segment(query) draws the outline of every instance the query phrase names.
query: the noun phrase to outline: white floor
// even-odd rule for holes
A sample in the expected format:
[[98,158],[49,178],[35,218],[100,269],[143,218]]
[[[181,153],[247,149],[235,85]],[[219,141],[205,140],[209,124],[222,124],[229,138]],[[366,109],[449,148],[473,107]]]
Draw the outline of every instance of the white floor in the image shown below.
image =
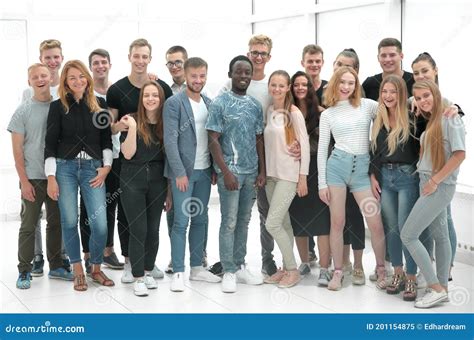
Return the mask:
[[[412,303],[403,301],[401,296],[391,296],[382,291],[377,290],[373,283],[368,280],[368,276],[375,262],[369,241],[367,245],[364,259],[367,281],[365,286],[352,286],[348,277],[341,292],[333,292],[315,285],[318,273],[317,267],[295,287],[288,289],[280,289],[272,285],[250,286],[238,284],[238,292],[234,294],[221,293],[220,284],[212,284],[186,281],[186,291],[180,294],[169,291],[170,277],[166,275],[164,279],[158,280],[159,287],[147,297],[135,297],[131,286],[120,283],[121,271],[105,269],[106,273],[115,281],[116,286],[111,288],[102,287],[89,281],[89,289],[85,292],[74,292],[71,282],[47,279],[47,275],[33,280],[31,290],[20,290],[15,287],[17,275],[17,246],[19,221],[0,222],[1,248],[1,264],[0,291],[1,313],[473,313],[473,288],[474,267],[457,262],[453,270],[454,281],[449,284],[451,302],[439,307],[426,310],[415,309]],[[247,263],[255,273],[260,271],[260,251],[258,213],[255,206],[253,211],[248,240]],[[210,216],[208,251],[210,265],[218,260],[218,231],[220,220],[219,205],[212,204],[209,208]],[[157,260],[158,267],[164,269],[170,258],[170,248],[164,216],[160,233],[161,242]],[[277,263],[281,263],[278,247],[275,251]],[[48,271],[47,263],[45,264],[45,275]],[[120,244],[117,238],[116,251]]]

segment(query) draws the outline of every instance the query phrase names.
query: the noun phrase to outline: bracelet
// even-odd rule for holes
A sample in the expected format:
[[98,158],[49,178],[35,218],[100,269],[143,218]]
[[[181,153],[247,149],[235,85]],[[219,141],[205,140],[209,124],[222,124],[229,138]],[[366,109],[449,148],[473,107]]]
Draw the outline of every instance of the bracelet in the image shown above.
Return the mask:
[[437,182],[432,179],[434,178],[431,178],[428,180],[432,182],[437,186],[440,184],[438,183]]

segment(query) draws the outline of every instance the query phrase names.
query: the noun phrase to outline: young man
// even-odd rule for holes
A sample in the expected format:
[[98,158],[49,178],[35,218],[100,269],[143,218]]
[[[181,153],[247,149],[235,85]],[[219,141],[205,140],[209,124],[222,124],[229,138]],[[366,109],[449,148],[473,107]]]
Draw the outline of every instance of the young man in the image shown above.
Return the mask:
[[44,203],[46,207],[47,216],[46,241],[47,253],[50,269],[48,277],[67,280],[73,280],[74,276],[68,269],[64,268],[61,256],[61,229],[58,204],[47,196],[47,181],[44,168],[44,154],[46,126],[49,109],[49,105],[52,100],[50,89],[51,76],[48,67],[42,64],[34,64],[28,68],[28,82],[33,91],[33,96],[18,107],[10,121],[8,128],[12,135],[12,143],[16,169],[19,177],[22,198],[21,223],[18,244],[19,275],[16,286],[20,289],[30,289],[31,281],[32,261],[34,257],[35,237],[35,229]]
[[251,81],[253,68],[251,61],[246,56],[236,56],[230,63],[228,75],[231,80],[231,91],[224,92],[215,99],[210,106],[206,128],[209,132],[209,148],[211,152],[218,177],[217,183],[218,187],[222,217],[219,235],[219,245],[220,259],[224,273],[222,284],[222,292],[236,292],[236,282],[256,285],[264,283],[262,278],[251,273],[245,268],[245,259],[248,227],[251,215],[251,211],[255,198],[255,186],[263,188],[265,181],[265,167],[263,137],[263,114],[261,105],[256,99],[246,94]]
[[[220,278],[205,270],[202,264],[202,256],[207,237],[208,211],[211,183],[215,184],[215,174],[212,170],[208,142],[208,135],[205,127],[210,99],[201,93],[207,80],[207,64],[202,58],[189,58],[184,64],[184,74],[187,88],[176,94],[165,102],[163,113],[164,119],[164,143],[166,151],[167,165],[165,169],[165,176],[169,179],[172,191],[174,211],[174,222],[171,234],[171,243],[173,275],[170,287],[171,291],[180,292],[184,291],[184,260],[186,240],[186,231],[190,220],[189,240],[190,258],[191,267],[190,280],[213,282],[221,282]],[[195,212],[190,214],[193,206],[197,208]]]
[[[131,64],[131,73],[110,86],[107,92],[107,103],[114,118],[114,123],[112,125],[112,133],[123,131],[127,128],[120,120],[123,116],[137,111],[140,91],[143,84],[149,80],[147,72],[147,68],[152,58],[151,54],[152,48],[146,39],[136,39],[130,44],[128,57]],[[124,271],[121,280],[124,283],[131,283],[135,281],[131,272],[131,266],[128,257],[128,247],[129,233],[128,226],[122,206],[119,199],[118,204],[118,229],[120,237],[121,248],[122,254],[125,258],[125,262]],[[172,90],[166,83],[158,79],[157,81],[163,89],[166,98],[172,96]],[[156,278],[163,278],[164,274],[155,266],[152,275]],[[120,169],[120,159],[124,156],[120,156],[117,167]],[[117,177],[120,173],[120,170],[118,170]]]
[[[59,87],[60,73],[61,66],[64,59],[62,52],[61,42],[55,39],[48,39],[41,42],[39,48],[40,54],[39,59],[42,64],[46,65],[49,71],[51,76],[50,93],[54,100],[58,99],[58,95],[57,92]],[[22,102],[29,99],[33,96],[33,87],[28,87],[30,88],[25,89],[22,96]]]
[[[107,200],[107,222],[108,228],[106,248],[104,250],[103,263],[108,267],[114,269],[123,269],[125,264],[119,261],[113,249],[114,231],[117,204],[119,196],[119,182],[117,165],[120,149],[119,133],[112,135],[113,150],[112,151],[114,160],[111,171],[105,180]],[[89,56],[89,69],[91,70],[94,83],[94,92],[96,96],[106,99],[106,94],[108,89],[111,85],[108,78],[111,65],[109,52],[100,48],[92,51]],[[80,206],[80,221],[81,241],[84,254],[85,265],[87,273],[91,271],[89,247],[90,233],[89,223],[87,219],[87,213],[81,197]]]
[[[272,39],[265,35],[256,35],[251,37],[248,44],[249,50],[246,55],[252,63],[253,71],[251,80],[246,93],[258,100],[262,107],[262,111],[264,114],[271,103],[271,98],[268,93],[268,77],[265,73],[265,66],[271,58]],[[266,195],[265,188],[260,188],[257,193],[257,204],[260,220],[260,234],[262,262],[262,273],[269,276],[273,275],[277,270],[273,257],[274,242],[273,238],[268,232],[265,227],[269,206]],[[218,275],[222,269],[222,265],[216,264],[211,267],[210,271]],[[221,90],[220,94],[230,90],[232,85],[231,81],[228,81]]]
[[[39,58],[40,62],[48,68],[51,77],[50,90],[49,90],[53,100],[59,99],[57,91],[59,87],[60,73],[61,66],[64,59],[62,52],[61,42],[55,39],[48,39],[41,42],[39,48],[40,53]],[[40,213],[35,231],[35,246],[33,263],[33,267],[30,274],[34,277],[38,277],[43,275],[43,269],[44,263],[42,243],[41,225],[42,211]],[[34,94],[33,88],[30,86],[23,91],[21,102],[24,103],[32,98]],[[62,256],[65,266],[69,268],[69,261],[63,247],[62,248]]]
[[[319,45],[311,44],[303,48],[301,64],[305,71],[310,77],[312,81],[314,87],[321,107],[322,105],[322,96],[324,88],[328,82],[320,78],[321,70],[324,64],[324,60],[323,51]],[[323,108],[320,109],[323,110]]]
[[378,53],[377,57],[383,72],[367,78],[362,85],[366,95],[366,97],[378,101],[380,85],[385,76],[393,74],[402,77],[406,83],[409,97],[412,97],[412,87],[414,83],[413,74],[401,69],[401,63],[403,59],[402,46],[400,41],[394,38],[383,38],[378,45]]
[[171,87],[173,94],[177,94],[182,90],[186,90],[184,64],[188,58],[187,52],[185,48],[181,46],[172,46],[167,50],[166,55],[166,65],[169,71],[173,81]]

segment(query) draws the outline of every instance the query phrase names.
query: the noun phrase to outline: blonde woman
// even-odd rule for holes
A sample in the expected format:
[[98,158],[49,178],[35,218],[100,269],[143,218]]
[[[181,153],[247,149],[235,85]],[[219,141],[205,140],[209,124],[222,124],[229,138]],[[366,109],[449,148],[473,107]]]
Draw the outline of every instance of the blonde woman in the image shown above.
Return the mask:
[[[465,158],[465,130],[459,115],[447,119],[443,114],[443,104],[441,94],[437,85],[431,79],[415,83],[413,87],[413,93],[419,109],[428,122],[425,132],[421,135],[421,155],[417,170],[420,176],[420,196],[407,219],[401,233],[401,238],[427,281],[428,291],[423,297],[415,302],[415,308],[428,308],[448,300],[447,290],[451,255],[451,250],[447,222],[447,208],[455,193],[457,175],[459,171],[459,167]],[[436,244],[436,274],[432,266],[429,254],[418,238],[427,227],[430,231]]]
[[[283,261],[283,269],[265,279],[265,283],[275,283],[281,288],[286,288],[296,285],[300,280],[300,276],[293,251],[294,237],[288,211],[296,193],[300,197],[306,196],[308,192],[307,183],[307,177],[309,169],[310,156],[309,141],[304,118],[301,112],[292,102],[290,77],[287,72],[279,70],[272,73],[269,79],[269,93],[273,100],[273,105],[269,107],[264,131],[265,153],[267,179],[266,192],[269,205],[269,210],[266,222],[266,228],[275,240],[282,253]],[[301,149],[301,159],[297,162],[288,152],[288,147],[296,140],[300,143]]]

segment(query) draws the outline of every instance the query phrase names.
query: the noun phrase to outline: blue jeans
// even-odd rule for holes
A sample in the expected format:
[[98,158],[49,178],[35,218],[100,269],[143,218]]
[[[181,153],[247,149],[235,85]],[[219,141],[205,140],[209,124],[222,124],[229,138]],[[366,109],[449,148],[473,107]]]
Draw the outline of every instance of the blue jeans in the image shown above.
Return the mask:
[[407,164],[395,165],[388,165],[383,165],[381,170],[382,180],[381,207],[382,215],[389,253],[391,262],[394,267],[403,267],[402,249],[406,260],[407,274],[416,275],[417,266],[407,249],[403,246],[400,238],[400,234],[406,220],[419,196],[419,178],[415,166]]
[[452,253],[451,260],[451,266],[455,265],[454,264],[455,257],[457,245],[457,238],[452,217],[451,208],[451,204],[449,204],[447,208],[447,218],[448,230],[451,248]]
[[91,231],[89,244],[91,264],[101,264],[103,260],[103,251],[106,245],[107,233],[107,225],[106,192],[105,185],[95,188],[91,187],[89,181],[98,175],[96,169],[102,166],[100,160],[93,160],[75,159],[71,160],[61,159],[56,160],[57,166],[56,177],[59,188],[59,197],[58,202],[59,206],[63,240],[65,244],[66,250],[72,264],[81,262],[81,255],[78,228],[78,189],[80,188],[89,219],[88,219]]
[[221,217],[221,224],[219,234],[219,248],[220,258],[224,272],[235,273],[241,265],[245,263],[247,237],[248,233],[248,227],[251,216],[252,207],[256,199],[256,194],[255,181],[257,177],[257,172],[250,174],[234,174],[237,178],[239,185],[238,190],[230,191],[225,188],[223,174],[219,173],[217,182],[220,201]]
[[[451,247],[448,232],[446,209],[454,196],[456,185],[449,185],[441,182],[438,186],[435,192],[427,196],[420,196],[407,219],[401,233],[401,237],[402,241],[419,267],[425,278],[429,286],[438,283],[447,287],[448,283],[449,270],[451,261]],[[436,274],[431,263],[431,259],[428,252],[419,239],[420,233],[427,228],[429,228],[436,244],[435,250],[436,256]],[[430,176],[424,174],[420,176],[420,189],[428,182]]]
[[208,205],[211,187],[211,168],[202,170],[194,170],[189,179],[189,186],[187,192],[182,192],[177,188],[175,179],[171,179],[171,185],[173,198],[174,214],[174,223],[171,232],[171,248],[173,272],[184,272],[184,261],[186,241],[186,231],[191,218],[189,237],[190,265],[193,267],[202,265],[203,250],[206,237],[206,227],[208,223]]

